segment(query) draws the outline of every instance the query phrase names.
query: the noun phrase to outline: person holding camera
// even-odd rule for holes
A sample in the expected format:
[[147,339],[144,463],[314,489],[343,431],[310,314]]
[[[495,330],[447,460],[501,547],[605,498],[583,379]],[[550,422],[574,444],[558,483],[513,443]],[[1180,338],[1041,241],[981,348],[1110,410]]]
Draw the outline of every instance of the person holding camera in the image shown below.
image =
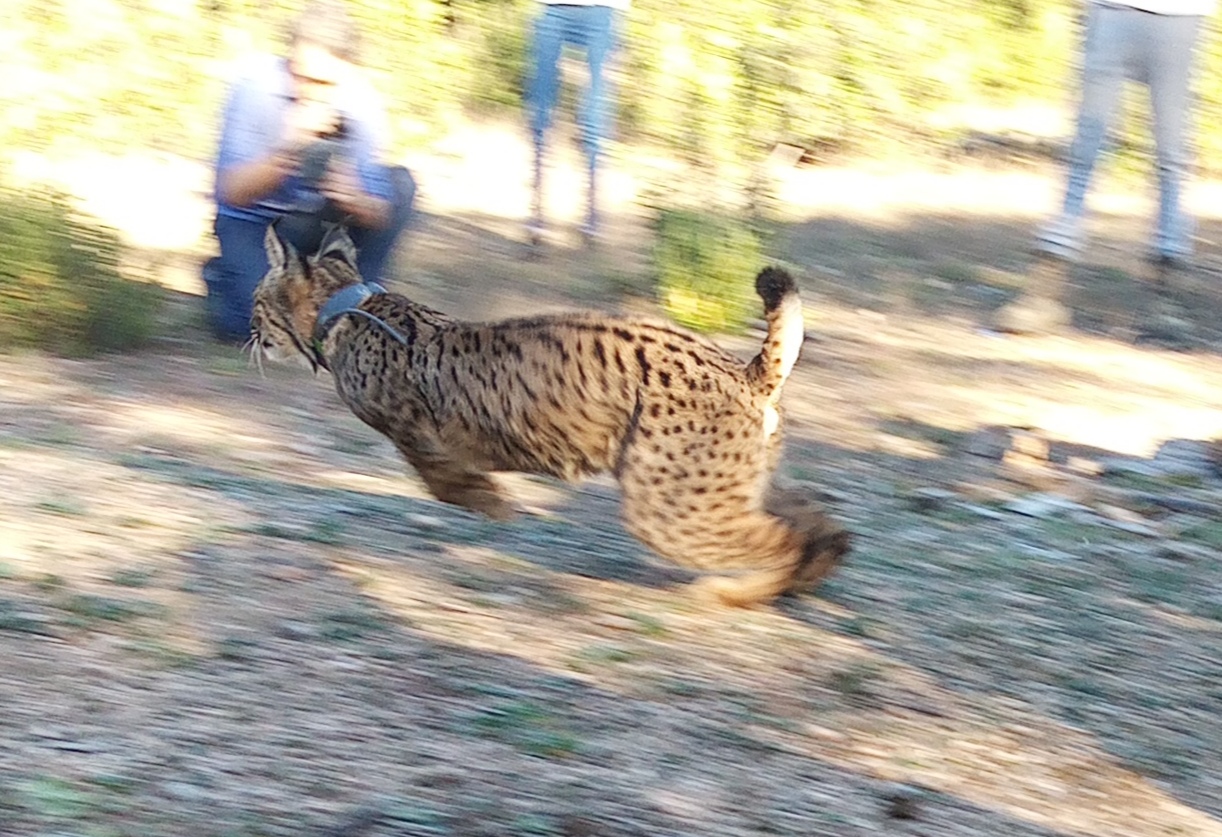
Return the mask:
[[407,168],[378,163],[386,117],[371,87],[361,77],[356,61],[357,29],[338,0],[313,0],[299,13],[290,30],[287,56],[257,56],[247,63],[231,88],[225,108],[215,176],[216,219],[214,228],[222,253],[204,266],[210,324],[219,339],[237,341],[248,336],[253,293],[268,267],[263,241],[268,226],[279,218],[278,232],[302,253],[315,250],[329,224],[347,222],[358,254],[358,268],[366,282],[381,280],[397,241],[410,219],[416,186]]

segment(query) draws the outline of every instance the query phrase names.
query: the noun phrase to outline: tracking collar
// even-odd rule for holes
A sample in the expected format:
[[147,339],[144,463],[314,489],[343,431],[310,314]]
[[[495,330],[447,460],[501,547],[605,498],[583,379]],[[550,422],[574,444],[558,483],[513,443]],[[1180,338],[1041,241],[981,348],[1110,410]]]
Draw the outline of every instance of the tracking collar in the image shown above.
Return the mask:
[[385,289],[377,283],[360,283],[347,286],[334,294],[326,301],[319,311],[311,341],[311,348],[316,362],[325,369],[328,368],[322,353],[323,343],[331,327],[338,318],[347,313],[366,313],[359,311],[358,306],[371,296],[387,293]]

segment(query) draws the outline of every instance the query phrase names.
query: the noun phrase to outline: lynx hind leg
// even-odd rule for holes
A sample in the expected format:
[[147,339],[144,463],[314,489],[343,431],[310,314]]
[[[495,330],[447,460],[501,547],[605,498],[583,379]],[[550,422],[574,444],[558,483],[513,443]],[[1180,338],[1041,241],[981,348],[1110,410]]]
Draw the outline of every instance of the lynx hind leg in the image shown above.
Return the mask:
[[814,504],[805,494],[793,489],[772,488],[764,505],[768,512],[786,520],[803,538],[803,558],[801,567],[795,575],[791,591],[798,592],[813,590],[838,566],[851,547],[852,535]]
[[788,521],[765,513],[771,524],[783,528],[789,538],[797,537],[797,550],[787,547],[770,561],[761,562],[763,566],[734,575],[711,575],[697,582],[697,593],[713,596],[728,605],[744,607],[768,602],[783,594],[813,591],[840,563],[850,544],[849,534],[823,514],[802,529]]
[[418,450],[400,446],[400,451],[417,472],[435,498],[442,502],[460,506],[485,515],[494,520],[505,521],[513,518],[517,515],[513,505],[506,497],[503,488],[490,474],[437,454],[425,454]]
[[694,583],[697,595],[709,595],[731,606],[748,606],[766,602],[794,587],[804,565],[804,536],[783,519],[753,506],[748,496],[731,497],[718,493],[719,500],[709,501],[710,494],[696,494],[696,488],[681,482],[653,490],[655,476],[642,472],[621,475],[624,523],[629,531],[662,556],[707,575]]

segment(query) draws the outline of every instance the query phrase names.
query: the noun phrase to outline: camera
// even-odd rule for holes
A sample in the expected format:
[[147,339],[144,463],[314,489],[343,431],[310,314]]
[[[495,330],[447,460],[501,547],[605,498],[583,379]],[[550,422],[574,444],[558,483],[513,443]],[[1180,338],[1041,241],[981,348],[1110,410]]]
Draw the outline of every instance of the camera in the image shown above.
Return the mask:
[[316,135],[316,139],[307,145],[302,153],[299,174],[303,186],[309,189],[317,188],[331,160],[341,149],[348,136],[349,127],[343,113],[337,113],[332,127]]

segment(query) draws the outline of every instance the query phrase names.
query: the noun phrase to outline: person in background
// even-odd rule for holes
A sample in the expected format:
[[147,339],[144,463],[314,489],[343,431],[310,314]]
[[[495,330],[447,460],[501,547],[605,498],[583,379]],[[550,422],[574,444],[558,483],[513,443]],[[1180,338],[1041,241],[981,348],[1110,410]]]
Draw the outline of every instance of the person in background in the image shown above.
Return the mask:
[[535,22],[530,48],[531,72],[526,94],[530,130],[533,143],[532,198],[531,215],[527,231],[532,246],[540,244],[545,227],[543,204],[543,183],[546,158],[546,136],[551,124],[559,86],[559,58],[565,44],[582,49],[590,76],[579,110],[579,124],[586,165],[587,198],[585,217],[580,230],[587,243],[592,243],[600,233],[597,181],[599,159],[612,122],[607,63],[616,46],[621,13],[628,7],[628,0],[540,0],[542,8]]
[[1195,224],[1181,206],[1181,190],[1190,159],[1188,132],[1192,100],[1191,83],[1196,49],[1205,18],[1214,11],[1215,0],[1090,0],[1087,5],[1081,75],[1081,89],[1075,136],[1068,153],[1067,179],[1060,213],[1037,232],[1036,252],[1058,259],[1075,261],[1083,247],[1082,220],[1090,179],[1110,125],[1126,78],[1137,81],[1148,87],[1152,110],[1159,203],[1154,240],[1148,256],[1159,266],[1181,266],[1192,256]]
[[396,243],[411,217],[416,185],[406,168],[379,163],[387,118],[371,86],[363,79],[357,61],[358,32],[339,0],[311,0],[290,27],[287,56],[259,55],[247,62],[230,89],[225,107],[215,174],[216,217],[214,230],[222,253],[204,266],[210,324],[215,336],[226,341],[244,340],[248,334],[254,289],[268,268],[263,242],[268,225],[277,220],[277,231],[301,252],[313,252],[329,224],[347,222],[358,254],[358,268],[366,282],[381,280]]

